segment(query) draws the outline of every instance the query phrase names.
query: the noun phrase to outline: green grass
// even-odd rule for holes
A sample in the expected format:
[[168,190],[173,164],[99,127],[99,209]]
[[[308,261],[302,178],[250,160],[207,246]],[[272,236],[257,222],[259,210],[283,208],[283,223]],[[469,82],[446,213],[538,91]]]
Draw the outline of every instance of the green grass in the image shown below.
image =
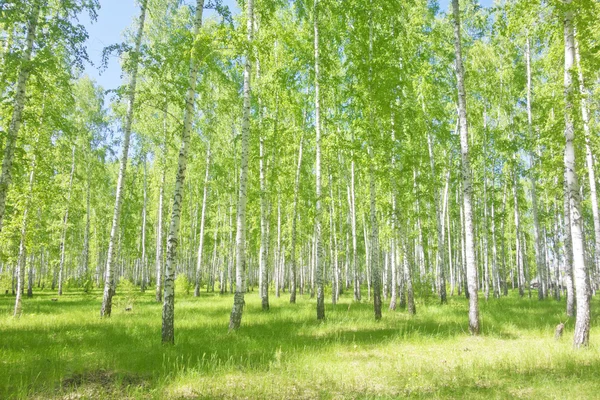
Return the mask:
[[[411,317],[404,311],[385,311],[380,322],[374,322],[371,302],[353,303],[349,294],[344,294],[338,306],[326,305],[326,323],[316,322],[315,299],[299,296],[297,305],[289,305],[287,293],[278,299],[271,295],[271,311],[262,313],[257,292],[248,295],[241,330],[231,334],[226,331],[233,296],[202,293],[201,298],[179,297],[176,303],[176,346],[167,347],[160,345],[161,305],[153,302],[153,290],[135,298],[132,312],[123,311],[129,296],[121,294],[115,298],[113,317],[103,320],[99,318],[101,291],[86,294],[70,290],[56,302],[50,301],[57,295],[46,291],[24,300],[24,315],[19,319],[11,318],[14,296],[0,296],[0,399],[25,398],[119,398],[255,398],[259,399],[368,398],[598,398],[600,391],[600,335],[597,316],[592,321],[591,347],[584,350],[573,350],[571,344],[574,320],[567,320],[564,339],[554,341],[554,328],[564,317],[564,301],[520,299],[513,292],[507,299],[481,301],[482,336],[473,338],[467,334],[467,300],[453,297],[447,306],[439,306],[433,297],[417,302],[417,316]],[[594,298],[594,310],[600,305]]]

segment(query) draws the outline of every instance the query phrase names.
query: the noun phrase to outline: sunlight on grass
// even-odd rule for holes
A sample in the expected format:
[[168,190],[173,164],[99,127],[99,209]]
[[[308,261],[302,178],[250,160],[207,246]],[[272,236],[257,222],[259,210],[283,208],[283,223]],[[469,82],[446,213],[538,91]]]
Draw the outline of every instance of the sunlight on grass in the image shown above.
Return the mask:
[[417,315],[412,317],[402,310],[385,312],[382,321],[374,322],[371,303],[353,303],[349,294],[343,296],[338,306],[327,305],[325,323],[317,323],[314,298],[300,297],[297,305],[289,305],[287,296],[271,299],[271,311],[262,313],[257,293],[249,293],[241,330],[232,334],[226,331],[232,299],[229,295],[203,294],[200,298],[179,297],[176,306],[176,347],[165,347],[160,344],[161,306],[153,301],[153,291],[136,297],[131,313],[124,311],[126,294],[118,296],[113,317],[103,320],[99,319],[100,291],[85,295],[70,291],[57,302],[51,302],[49,293],[38,294],[24,303],[24,315],[17,321],[10,316],[13,297],[0,296],[0,398],[288,398],[375,398],[382,397],[453,398],[595,398],[600,389],[599,335],[592,329],[591,348],[577,352],[570,346],[574,320],[567,320],[565,336],[561,341],[554,341],[554,325],[565,321],[562,302],[520,299],[513,294],[506,298],[481,303],[483,336],[471,338],[466,332],[468,304],[464,298],[451,298],[449,305],[441,306],[432,298],[420,302]]

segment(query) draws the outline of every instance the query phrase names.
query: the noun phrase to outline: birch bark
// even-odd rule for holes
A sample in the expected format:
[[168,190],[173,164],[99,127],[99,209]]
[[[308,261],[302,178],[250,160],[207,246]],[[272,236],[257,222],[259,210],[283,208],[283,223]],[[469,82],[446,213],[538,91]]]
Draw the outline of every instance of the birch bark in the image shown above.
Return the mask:
[[438,246],[436,252],[438,269],[437,284],[439,297],[442,304],[447,304],[445,270],[445,261],[444,263],[445,254],[443,234],[443,217],[440,210],[440,196],[436,182],[437,182],[434,157],[433,139],[430,133],[428,133],[427,138],[431,172],[432,176],[433,193],[434,201],[434,207],[436,215],[436,226]]
[[565,0],[565,5],[569,8],[565,11],[564,20],[565,60],[564,83],[565,107],[565,162],[566,194],[569,204],[571,237],[573,256],[573,272],[575,284],[576,302],[576,317],[574,339],[573,343],[575,347],[587,346],[589,342],[590,320],[590,295],[589,284],[584,257],[583,226],[581,208],[581,201],[576,166],[575,145],[574,147],[575,133],[572,116],[573,102],[573,85],[571,76],[575,57],[575,50],[573,20],[573,12],[570,8],[571,0]]
[[315,223],[315,280],[317,292],[317,320],[325,320],[324,295],[323,268],[324,257],[323,252],[321,218],[322,211],[321,198],[321,135],[320,94],[320,70],[319,37],[318,0],[314,0],[314,16],[313,20],[314,36],[315,78],[315,118],[316,140],[316,155],[315,166],[316,188]]
[[210,161],[211,155],[210,148],[210,144],[207,144],[206,163],[204,182],[202,206],[201,212],[200,231],[199,242],[197,254],[197,261],[195,277],[195,283],[194,296],[198,298],[200,291],[201,278],[203,262],[203,251],[205,232],[206,209],[208,192],[208,188],[210,168]]
[[469,329],[471,334],[475,335],[479,334],[479,316],[478,299],[477,268],[475,262],[474,237],[473,230],[472,195],[473,190],[471,172],[468,142],[468,127],[466,101],[466,94],[465,90],[461,43],[460,20],[459,0],[453,0],[454,32],[454,38],[456,70],[458,97],[459,119],[461,150],[463,195],[463,200],[465,223],[465,248],[468,288],[469,288]]
[[162,283],[163,279],[162,274],[163,270],[162,266],[163,250],[163,241],[162,237],[163,231],[163,212],[164,190],[166,175],[167,144],[168,134],[168,102],[165,101],[163,120],[164,141],[163,144],[163,161],[160,185],[159,190],[158,213],[157,218],[156,245],[156,256],[155,260],[156,272],[156,289],[155,298],[157,302],[162,302]]
[[87,172],[88,178],[86,184],[86,218],[84,236],[84,243],[82,253],[83,275],[85,280],[89,280],[89,262],[90,240],[91,211],[91,186],[89,174],[89,171]]
[[62,295],[63,291],[63,281],[65,258],[65,245],[68,223],[69,212],[71,197],[73,179],[75,168],[75,146],[72,149],[72,164],[70,174],[68,190],[66,208],[65,213],[63,218],[62,227],[60,249],[60,261],[58,283],[58,296]]
[[[545,290],[544,271],[546,262],[543,247],[538,212],[536,182],[535,171],[537,152],[532,150],[530,153],[530,170],[529,174],[531,185],[532,209],[534,224],[534,238],[536,261],[539,279],[538,293],[538,297],[541,301],[545,296]],[[529,135],[530,139],[534,140],[532,113],[532,85],[531,62],[531,54],[529,37],[527,37],[526,42],[525,54],[527,81],[527,110]]]
[[356,212],[355,178],[355,168],[354,151],[351,152],[351,179],[349,191],[349,202],[351,218],[352,244],[352,260],[353,282],[354,301],[361,301],[360,277],[357,260],[357,235]]
[[332,303],[336,304],[339,298],[340,290],[340,275],[339,260],[338,247],[337,228],[334,221],[336,216],[335,201],[333,193],[333,181],[331,171],[329,173],[330,197],[330,230],[332,238],[331,246],[332,250],[331,262],[332,264]]
[[17,281],[17,286],[15,304],[13,316],[16,317],[20,317],[22,312],[22,296],[24,289],[24,280],[26,265],[26,238],[28,222],[28,215],[32,200],[35,175],[36,161],[35,154],[31,164],[31,169],[29,181],[28,195],[27,196],[21,227],[19,252],[17,262],[17,269],[16,273]]
[[520,239],[521,239],[520,218],[520,214],[518,196],[518,182],[516,166],[513,172],[513,194],[514,212],[515,234],[515,259],[518,276],[518,288],[520,297],[524,297],[525,275],[522,254]]
[[412,315],[416,314],[416,308],[414,300],[414,292],[412,284],[412,274],[408,260],[408,250],[405,238],[404,245],[403,270],[404,272],[404,284],[406,289],[406,293],[407,309],[408,313]]
[[275,293],[277,298],[281,297],[280,296],[280,284],[282,281],[282,274],[283,270],[281,266],[281,254],[282,245],[281,241],[282,237],[281,232],[281,203],[279,194],[278,193],[277,206],[277,234],[276,247],[274,257],[274,267],[276,272],[274,281],[275,287]]
[[391,169],[391,202],[392,206],[391,235],[391,271],[392,275],[391,294],[391,298],[389,308],[391,310],[395,310],[397,301],[397,285],[398,287],[397,278],[397,251],[396,247],[397,233],[397,218],[396,211],[397,213],[396,190],[397,190],[396,181],[393,175],[396,167],[395,162],[395,156],[394,151],[396,142],[394,120],[394,116],[392,113],[391,120],[391,129],[392,149],[392,153],[390,161]]
[[[244,74],[243,105],[242,132],[242,142],[238,202],[237,206],[236,225],[236,282],[233,308],[230,316],[229,331],[240,329],[241,322],[244,304],[244,293],[245,287],[244,276],[246,268],[245,240],[246,220],[247,184],[249,149],[251,94],[251,50],[249,49],[246,55]],[[247,0],[246,5],[246,11],[247,37],[248,45],[252,46],[253,36],[254,14],[254,0]]]
[[303,148],[303,137],[301,137],[299,147],[294,189],[293,211],[292,220],[291,245],[291,249],[290,253],[291,257],[290,296],[290,303],[294,304],[296,301],[296,289],[297,271],[296,252],[297,230],[297,220],[299,187]]
[[370,215],[371,233],[370,241],[371,243],[369,251],[371,274],[371,280],[373,289],[374,309],[374,315],[376,320],[381,319],[381,307],[382,303],[381,296],[381,268],[379,260],[379,246],[378,223],[376,211],[376,191],[374,171],[373,165],[375,161],[374,158],[373,143],[369,147],[369,153],[371,161],[370,166],[369,192],[370,194]]
[[262,310],[269,311],[268,284],[267,255],[267,243],[268,239],[267,232],[267,206],[265,174],[265,159],[264,136],[261,134],[259,146],[259,166],[260,200],[260,238],[259,261],[259,282]]
[[589,92],[586,90],[583,72],[581,65],[581,57],[577,40],[574,40],[575,52],[575,57],[578,71],[579,89],[581,100],[581,111],[584,129],[586,153],[586,163],[588,174],[590,190],[590,197],[593,217],[595,246],[594,257],[595,273],[600,275],[600,220],[599,205],[597,195],[597,191],[596,178],[594,168],[594,156],[590,140],[591,136],[590,125],[590,119],[588,101]]
[[106,263],[105,281],[102,306],[100,313],[101,317],[110,317],[112,309],[112,300],[116,284],[115,279],[115,268],[114,264],[116,240],[119,233],[120,218],[123,198],[123,190],[128,159],[128,155],[136,94],[136,90],[140,51],[147,9],[147,0],[142,0],[141,5],[141,12],[139,20],[138,29],[135,38],[135,46],[132,54],[133,62],[133,69],[131,73],[131,79],[128,92],[128,103],[123,133],[122,152],[118,177],[114,209]]
[[[167,243],[167,256],[165,268],[164,297],[162,315],[162,344],[174,344],[174,289],[175,267],[179,237],[180,216],[182,207],[183,193],[187,164],[187,153],[189,145],[195,108],[195,100],[199,66],[193,53],[190,59],[188,87],[186,95],[182,137],[178,160],[178,166],[173,197],[173,207]],[[196,41],[202,24],[202,17],[204,5],[204,0],[197,0],[196,5],[193,36]]]
[[146,270],[147,265],[146,242],[146,230],[147,208],[147,172],[146,153],[143,156],[143,168],[144,172],[143,181],[143,195],[142,216],[141,239],[141,245],[142,251],[140,264],[141,270],[141,291],[144,292],[146,288],[147,281]]
[[40,0],[34,0],[31,15],[28,23],[25,49],[23,54],[15,92],[16,93],[11,121],[6,134],[6,142],[4,150],[0,180],[0,233],[2,230],[6,198],[11,179],[13,158],[17,139],[22,119],[22,114],[25,104],[27,83],[32,67],[30,63],[37,31],[40,8]]

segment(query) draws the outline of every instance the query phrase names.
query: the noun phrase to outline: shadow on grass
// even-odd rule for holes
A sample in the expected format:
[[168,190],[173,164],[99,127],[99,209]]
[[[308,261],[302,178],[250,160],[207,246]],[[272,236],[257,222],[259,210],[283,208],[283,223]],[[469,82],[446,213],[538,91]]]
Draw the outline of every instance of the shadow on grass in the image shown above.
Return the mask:
[[[466,335],[468,304],[464,298],[451,298],[448,305],[442,306],[420,302],[417,316],[409,316],[403,311],[385,311],[383,321],[373,322],[371,303],[352,303],[348,293],[337,306],[327,305],[327,321],[317,323],[314,308],[315,301],[307,296],[299,298],[299,304],[289,305],[286,298],[272,299],[271,311],[262,312],[256,293],[248,295],[241,330],[228,334],[227,327],[232,295],[204,294],[199,298],[179,297],[176,306],[176,347],[165,347],[160,344],[161,306],[153,300],[153,290],[136,298],[133,312],[127,314],[115,308],[113,318],[102,320],[98,317],[100,304],[99,291],[85,295],[69,292],[57,302],[50,302],[55,293],[43,293],[24,301],[24,313],[31,313],[21,320],[13,320],[4,313],[0,318],[0,348],[2,356],[0,375],[0,398],[20,397],[48,391],[59,391],[85,383],[103,386],[132,381],[134,386],[157,385],[188,369],[208,373],[231,370],[250,371],[267,371],[279,353],[291,358],[306,353],[319,353],[333,346],[376,347],[393,341],[442,340]],[[564,302],[530,300],[510,297],[480,303],[485,335],[507,339],[516,339],[515,330],[539,332],[553,327],[564,312]],[[0,298],[0,310],[7,309],[14,298]],[[595,327],[599,321],[596,316],[592,322]],[[445,394],[452,395],[450,386]]]

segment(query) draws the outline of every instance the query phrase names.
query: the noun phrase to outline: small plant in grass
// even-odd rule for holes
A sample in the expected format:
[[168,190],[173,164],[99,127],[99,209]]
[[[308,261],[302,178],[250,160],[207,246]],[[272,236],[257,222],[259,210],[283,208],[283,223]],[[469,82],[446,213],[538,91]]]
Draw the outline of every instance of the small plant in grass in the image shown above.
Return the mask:
[[93,289],[93,281],[89,275],[83,278],[82,287],[84,293],[86,294],[90,294]]
[[190,295],[191,290],[192,286],[190,281],[189,280],[186,275],[182,274],[178,275],[175,281],[175,292],[179,295],[183,295],[187,296]]
[[74,277],[69,277],[65,282],[65,287],[70,289],[73,288],[77,288],[79,287],[77,279]]
[[141,294],[139,289],[134,283],[127,279],[123,279],[118,283],[116,293],[116,297],[115,301],[117,305],[117,308],[122,308],[128,311],[132,311],[135,303]]
[[3,294],[11,294],[12,287],[11,278],[12,278],[9,272],[8,268],[6,268],[4,272],[0,275],[0,293]]
[[421,280],[415,280],[413,283],[413,288],[414,292],[419,294],[417,298],[427,300],[431,298],[434,298],[438,295],[432,290],[434,279],[432,272],[427,272]]

